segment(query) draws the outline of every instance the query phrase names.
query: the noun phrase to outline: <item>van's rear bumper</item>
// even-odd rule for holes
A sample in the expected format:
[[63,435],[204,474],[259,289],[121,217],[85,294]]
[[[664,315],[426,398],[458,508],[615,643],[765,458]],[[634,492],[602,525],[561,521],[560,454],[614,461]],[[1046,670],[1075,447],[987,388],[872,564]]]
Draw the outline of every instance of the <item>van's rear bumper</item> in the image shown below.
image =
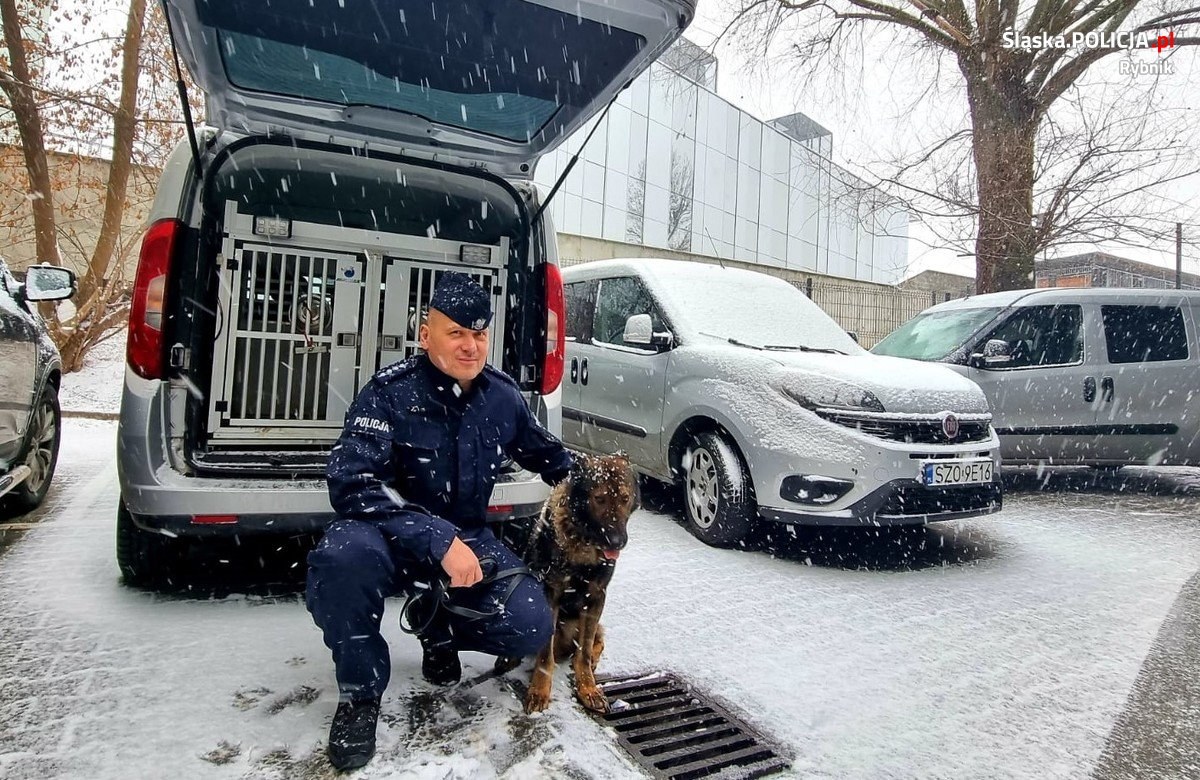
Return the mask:
[[[331,510],[326,512],[242,514],[162,515],[141,515],[130,512],[135,525],[143,530],[175,537],[202,538],[256,535],[273,535],[296,536],[321,533],[336,517]],[[505,506],[505,511],[489,512],[487,520],[490,524],[535,515],[542,508],[540,503]]]
[[[322,532],[335,517],[324,478],[284,479],[276,477],[194,476],[183,473],[172,464],[162,432],[167,429],[165,383],[141,379],[128,371],[117,443],[117,465],[121,497],[137,527],[169,535],[203,537],[254,533],[299,534]],[[489,522],[538,514],[549,493],[549,487],[536,475],[525,470],[503,475],[494,488],[489,503]]]
[[887,483],[845,508],[828,512],[807,512],[790,508],[760,507],[759,513],[764,519],[793,524],[839,526],[871,526],[916,525],[991,514],[1001,510],[1003,502],[1003,487],[998,478],[989,483],[931,488],[913,479],[898,479]]
[[[297,482],[246,479],[232,480],[187,477],[162,466],[151,484],[122,481],[122,497],[135,524],[142,529],[174,536],[205,537],[245,534],[277,534],[292,535],[322,532],[336,516],[328,501],[328,491],[324,480]],[[489,504],[488,521],[495,522],[536,515],[540,510],[550,489],[537,477],[521,471],[516,479],[496,484]]]

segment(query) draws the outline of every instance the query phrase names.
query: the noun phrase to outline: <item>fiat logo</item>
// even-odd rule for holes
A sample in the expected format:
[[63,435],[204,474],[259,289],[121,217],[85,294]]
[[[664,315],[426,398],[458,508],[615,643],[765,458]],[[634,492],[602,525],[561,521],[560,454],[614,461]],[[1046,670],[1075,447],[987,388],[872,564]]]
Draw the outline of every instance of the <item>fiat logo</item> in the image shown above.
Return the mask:
[[951,440],[956,439],[960,431],[960,420],[953,414],[948,412],[943,415],[941,423],[942,430],[947,439]]

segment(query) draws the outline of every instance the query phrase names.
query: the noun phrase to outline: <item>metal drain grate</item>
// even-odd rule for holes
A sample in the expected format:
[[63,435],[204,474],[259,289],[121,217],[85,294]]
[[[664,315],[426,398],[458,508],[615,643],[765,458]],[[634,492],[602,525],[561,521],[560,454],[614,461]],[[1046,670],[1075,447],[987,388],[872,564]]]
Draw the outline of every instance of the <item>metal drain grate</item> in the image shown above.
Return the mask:
[[697,778],[714,778],[720,780],[758,778],[787,768],[791,764],[777,748],[736,717],[688,684],[667,673],[656,672],[651,674],[627,676],[598,676],[596,680],[610,702],[610,712],[594,717],[616,731],[618,741],[633,758],[654,777],[666,780],[693,780]]

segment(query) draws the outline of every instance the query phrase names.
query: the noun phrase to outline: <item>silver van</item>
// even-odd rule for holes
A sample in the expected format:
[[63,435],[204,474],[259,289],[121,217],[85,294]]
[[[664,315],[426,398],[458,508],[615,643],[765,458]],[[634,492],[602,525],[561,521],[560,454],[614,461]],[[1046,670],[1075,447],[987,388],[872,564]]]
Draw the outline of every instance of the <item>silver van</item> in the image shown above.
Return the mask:
[[1050,288],[978,295],[933,306],[889,335],[872,350],[877,354],[943,362],[978,384],[989,398],[1005,464],[1086,465],[1111,468],[1126,465],[1200,465],[1200,350],[1197,339],[1200,292],[1156,289]]
[[861,347],[801,291],[779,278],[756,272],[672,260],[615,260],[585,263],[564,269],[567,301],[567,376],[563,390],[563,436],[573,447],[596,453],[626,451],[638,472],[681,487],[688,527],[702,541],[722,547],[739,543],[756,517],[786,523],[864,526],[921,523],[987,514],[1001,509],[1002,489],[998,477],[998,442],[982,391],[972,382],[944,367],[872,355]]
[[[516,378],[536,415],[553,433],[560,430],[564,308],[554,231],[532,179],[536,160],[599,112],[682,32],[695,12],[691,0],[502,0],[457,4],[386,0],[325,0],[283,5],[251,0],[167,0],[168,17],[180,57],[206,95],[208,128],[174,150],[162,174],[141,252],[130,316],[126,377],[118,442],[119,500],[116,555],[127,583],[156,584],[169,574],[180,537],[318,532],[332,517],[324,477],[327,456],[356,392],[379,368],[416,352],[418,319],[442,271],[466,271],[493,292],[495,314],[490,362]],[[491,499],[491,519],[535,514],[548,492],[540,479],[509,464]]]

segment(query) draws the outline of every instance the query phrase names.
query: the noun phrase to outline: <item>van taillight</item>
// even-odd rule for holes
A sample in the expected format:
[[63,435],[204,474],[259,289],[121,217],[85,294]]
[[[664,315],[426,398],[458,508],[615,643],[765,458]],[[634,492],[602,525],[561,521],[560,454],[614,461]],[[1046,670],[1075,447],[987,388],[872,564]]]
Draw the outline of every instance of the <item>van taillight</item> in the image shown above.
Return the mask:
[[545,395],[550,394],[560,386],[563,377],[565,361],[565,302],[564,287],[560,269],[552,264],[546,264],[547,339],[545,357],[542,374],[541,393]]
[[183,223],[172,218],[153,223],[147,232],[142,243],[130,311],[126,361],[136,374],[147,379],[164,379],[165,351],[162,329],[164,322],[164,306],[169,272],[177,238],[183,228]]

